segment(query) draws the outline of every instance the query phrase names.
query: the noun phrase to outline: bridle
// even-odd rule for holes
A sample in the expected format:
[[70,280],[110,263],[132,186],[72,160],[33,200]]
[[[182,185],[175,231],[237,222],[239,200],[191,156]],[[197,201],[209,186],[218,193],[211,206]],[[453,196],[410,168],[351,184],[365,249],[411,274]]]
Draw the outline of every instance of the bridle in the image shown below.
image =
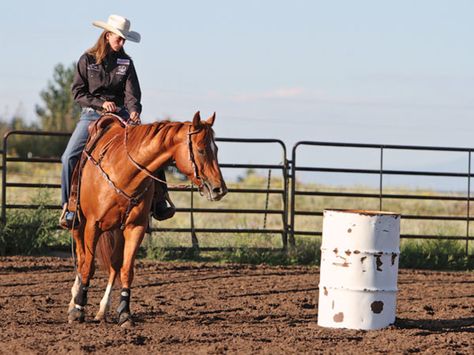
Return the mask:
[[[124,143],[125,150],[128,158],[136,168],[154,180],[164,184],[169,187],[178,188],[188,188],[193,186],[193,184],[189,185],[180,184],[176,185],[170,184],[166,181],[160,179],[153,175],[153,173],[144,166],[137,162],[131,155],[128,148],[128,129],[129,125],[125,126]],[[189,160],[192,166],[195,181],[199,181],[199,185],[197,186],[200,191],[204,184],[203,179],[199,176],[199,171],[196,164],[194,154],[191,136],[200,132],[203,128],[198,128],[197,130],[191,131],[191,124],[189,130],[187,134],[187,143],[189,156]]]

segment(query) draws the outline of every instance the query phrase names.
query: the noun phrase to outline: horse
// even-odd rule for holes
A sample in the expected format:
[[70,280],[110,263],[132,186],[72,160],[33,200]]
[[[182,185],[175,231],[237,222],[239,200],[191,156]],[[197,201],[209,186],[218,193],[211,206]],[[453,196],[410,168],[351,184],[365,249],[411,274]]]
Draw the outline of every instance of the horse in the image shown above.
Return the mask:
[[134,263],[138,249],[144,237],[149,221],[149,215],[157,179],[153,174],[159,169],[174,161],[178,170],[185,175],[196,185],[201,195],[212,201],[218,201],[228,192],[217,159],[218,148],[215,144],[213,126],[215,119],[215,113],[206,120],[201,120],[199,110],[194,116],[192,122],[176,122],[164,121],[141,125],[128,125],[112,124],[103,134],[91,153],[87,155],[81,172],[79,194],[81,223],[72,233],[76,245],[77,265],[76,277],[71,290],[72,298],[69,305],[68,314],[69,323],[84,322],[87,302],[87,291],[95,270],[94,260],[97,245],[101,251],[101,257],[107,266],[109,275],[107,287],[95,319],[103,321],[110,306],[111,291],[118,273],[122,286],[118,313],[120,325],[134,325],[130,308],[130,291],[134,275]]

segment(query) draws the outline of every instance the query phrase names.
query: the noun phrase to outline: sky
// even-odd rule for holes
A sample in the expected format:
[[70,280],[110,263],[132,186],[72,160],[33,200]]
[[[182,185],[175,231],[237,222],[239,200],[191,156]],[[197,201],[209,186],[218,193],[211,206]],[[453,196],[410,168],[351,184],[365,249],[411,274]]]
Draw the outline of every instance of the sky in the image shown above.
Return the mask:
[[[206,117],[217,111],[215,129],[217,137],[255,138],[277,138],[286,143],[288,151],[297,142],[303,140],[340,142],[474,147],[474,68],[473,23],[474,0],[402,0],[392,1],[370,0],[313,0],[167,1],[83,0],[79,2],[53,0],[37,1],[1,1],[0,8],[0,117],[8,117],[19,111],[29,121],[36,120],[35,105],[41,103],[39,93],[52,77],[53,69],[58,63],[69,65],[77,60],[84,51],[95,43],[101,31],[90,23],[95,20],[106,21],[109,14],[118,14],[131,19],[131,29],[141,33],[142,43],[127,42],[125,48],[134,61],[141,84],[143,109],[142,118],[145,123],[168,117],[178,120],[190,120],[197,109]],[[264,153],[261,161],[267,161],[267,154],[281,161],[278,149],[257,148],[250,150],[239,147],[227,150],[227,160],[243,159],[242,154]]]

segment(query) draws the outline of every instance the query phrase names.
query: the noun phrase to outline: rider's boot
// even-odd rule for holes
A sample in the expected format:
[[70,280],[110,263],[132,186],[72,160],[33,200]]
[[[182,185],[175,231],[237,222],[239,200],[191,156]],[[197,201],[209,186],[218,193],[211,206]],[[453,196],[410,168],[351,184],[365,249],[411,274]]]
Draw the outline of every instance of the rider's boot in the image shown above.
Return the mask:
[[68,210],[68,204],[64,203],[62,212],[59,221],[60,226],[65,229],[70,229],[78,227],[80,222],[75,213]]
[[153,218],[154,218],[160,221],[168,219],[173,217],[176,211],[175,205],[173,203],[167,191],[165,191],[161,183],[155,181],[155,192],[152,203],[151,211]]

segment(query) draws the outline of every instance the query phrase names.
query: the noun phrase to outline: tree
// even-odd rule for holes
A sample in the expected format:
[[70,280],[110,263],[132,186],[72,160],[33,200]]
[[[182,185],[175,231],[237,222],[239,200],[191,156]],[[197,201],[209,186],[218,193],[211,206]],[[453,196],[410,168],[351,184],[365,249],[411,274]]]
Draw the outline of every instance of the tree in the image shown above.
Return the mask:
[[39,117],[41,129],[47,131],[55,131],[72,132],[80,115],[80,107],[74,102],[71,91],[75,68],[75,63],[66,68],[63,64],[59,64],[54,68],[53,81],[49,81],[46,89],[40,92],[40,96],[44,102],[44,106],[36,105],[36,112]]
[[[74,102],[72,95],[71,88],[73,81],[75,69],[75,62],[66,68],[63,64],[57,64],[54,69],[53,76],[53,80],[48,82],[46,89],[40,92],[40,96],[44,102],[42,106],[36,104],[36,112],[39,118],[39,125],[41,130],[46,131],[72,132],[80,116],[80,106]],[[68,141],[68,137],[52,137],[46,138],[42,137],[42,142],[44,142],[40,148],[33,152],[34,155],[59,157],[64,151]]]
[[[28,156],[40,150],[43,145],[39,144],[35,138],[21,135],[16,135],[9,138],[8,143],[8,151],[18,156],[26,158]],[[26,123],[23,117],[23,114],[20,106],[14,114],[9,118],[0,117],[0,135],[2,138],[7,131],[16,130],[21,130],[34,131],[40,129],[36,123]]]
[[[0,116],[0,134],[2,135],[9,130],[36,130],[51,131],[72,132],[80,115],[80,107],[74,102],[71,91],[75,68],[74,62],[71,66],[67,67],[61,64],[55,66],[53,74],[53,80],[48,82],[46,89],[40,92],[40,97],[44,102],[42,106],[36,104],[36,112],[40,121],[38,122],[27,124],[23,118],[20,110],[8,119]],[[60,157],[64,151],[68,141],[68,137],[45,137],[35,136],[17,135],[10,138],[8,145],[9,151],[21,157]]]

